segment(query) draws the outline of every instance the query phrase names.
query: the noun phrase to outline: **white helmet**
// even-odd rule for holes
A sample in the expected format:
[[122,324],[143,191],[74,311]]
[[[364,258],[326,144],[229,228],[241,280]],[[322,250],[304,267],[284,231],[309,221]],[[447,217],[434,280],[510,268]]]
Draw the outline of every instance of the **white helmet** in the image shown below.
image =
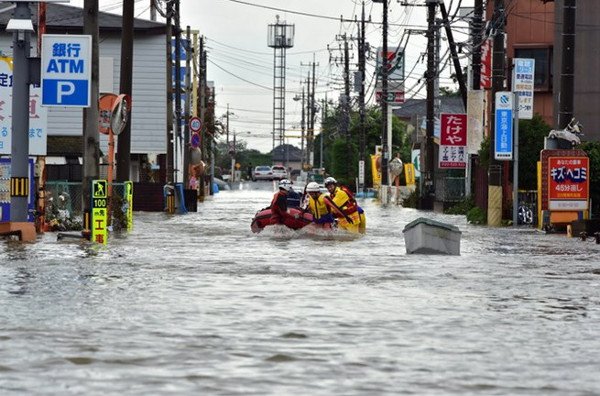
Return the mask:
[[292,187],[292,183],[290,180],[286,179],[282,179],[279,183],[279,188],[288,191],[290,191]]
[[326,186],[330,184],[337,184],[336,178],[335,180],[333,177],[327,177],[324,181],[324,185]]
[[306,187],[306,191],[310,193],[313,192],[320,192],[320,187],[318,183],[316,182],[309,182]]

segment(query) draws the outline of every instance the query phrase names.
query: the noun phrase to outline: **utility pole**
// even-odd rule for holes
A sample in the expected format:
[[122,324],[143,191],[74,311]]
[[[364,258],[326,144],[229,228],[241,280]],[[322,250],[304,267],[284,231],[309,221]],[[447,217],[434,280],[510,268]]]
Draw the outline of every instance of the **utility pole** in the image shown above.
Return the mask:
[[307,164],[314,168],[314,128],[316,113],[315,96],[316,82],[315,71],[316,73],[316,68],[319,64],[315,62],[315,56],[313,53],[313,61],[306,64],[301,62],[301,66],[309,66],[312,70],[312,80],[311,77],[311,73],[310,68],[308,73],[307,90],[307,139]]
[[166,180],[167,184],[172,184],[174,181],[174,150],[175,138],[173,132],[173,81],[172,36],[173,0],[167,0],[166,5],[166,51],[167,67],[166,71],[167,91],[167,132],[166,136],[167,140],[166,167]]
[[[346,36],[344,33],[344,92],[343,125],[346,147],[346,152],[349,156],[351,151],[350,144],[350,81],[349,58],[349,54],[348,41]],[[348,184],[351,173],[350,171],[351,161],[345,161],[345,176]]]
[[454,66],[457,80],[459,84],[459,88],[465,109],[467,108],[467,89],[465,80],[459,60],[453,35],[444,1],[440,1],[440,9],[442,16],[450,51]]
[[312,72],[312,88],[310,98],[311,113],[310,124],[311,149],[309,154],[310,156],[310,162],[311,166],[314,166],[314,139],[316,111],[315,93],[316,87],[316,69],[315,56],[313,53]]
[[563,21],[562,44],[561,74],[560,83],[560,97],[559,114],[558,129],[562,129],[566,127],[573,117],[574,105],[574,71],[575,49],[575,32],[576,10],[576,0],[563,0]]
[[[504,0],[496,0],[493,20],[496,28],[493,41],[492,66],[492,109],[495,109],[495,93],[504,90],[505,70],[504,57],[505,59],[504,35],[506,12],[504,5]],[[502,218],[502,201],[501,166],[495,158],[495,117],[490,117],[490,157],[488,173],[488,225],[495,226],[500,226]]]
[[189,127],[191,95],[191,59],[192,55],[191,42],[191,30],[189,24],[186,28],[185,57],[186,70],[185,77],[185,90],[186,94],[185,101],[185,107],[183,116],[184,122],[183,153],[183,176],[184,188],[186,188],[189,184],[190,148],[191,150],[190,139],[190,131]]
[[421,209],[433,209],[435,193],[435,163],[434,152],[435,100],[435,74],[436,70],[435,57],[435,39],[436,35],[435,22],[436,7],[439,0],[427,0],[428,13],[427,46],[427,70],[425,74],[427,90],[427,99],[426,138],[425,172],[422,172],[424,180],[424,191],[422,192]]
[[155,0],[149,0],[150,2],[150,18],[152,21],[156,21],[157,19],[157,13]]
[[483,0],[475,0],[474,5],[474,15],[472,24],[473,38],[472,72],[472,85],[473,90],[480,90],[481,63],[482,59],[481,60],[482,53],[481,49],[483,37],[482,33],[483,23]]
[[83,152],[82,207],[84,215],[84,236],[91,237],[91,227],[92,181],[99,178],[99,126],[98,122],[99,114],[98,106],[99,84],[99,25],[98,20],[99,0],[85,0],[83,16],[84,20],[84,34],[91,35],[92,38],[91,87],[90,107],[83,109]]
[[372,2],[383,3],[383,32],[382,65],[381,71],[382,85],[381,105],[382,109],[381,118],[382,116],[382,126],[381,141],[382,145],[381,168],[381,201],[384,205],[388,203],[387,193],[388,181],[388,164],[389,156],[388,137],[387,139],[388,131],[388,53],[388,0],[374,0]]
[[359,35],[359,66],[360,80],[359,103],[359,118],[360,116],[359,133],[359,191],[365,191],[365,158],[366,142],[365,119],[365,54],[366,50],[365,39],[365,5],[363,0],[362,5],[362,11]]
[[[119,93],[127,95],[132,98],[133,48],[134,26],[134,8],[135,2],[131,1],[124,1],[122,11],[123,14],[121,52],[120,83]],[[127,122],[124,129],[120,135],[118,140],[117,163],[117,181],[124,182],[130,180],[130,163],[131,141],[131,122]],[[92,103],[96,105],[97,101]]]
[[175,134],[175,162],[177,166],[175,169],[175,183],[179,182],[177,176],[179,170],[178,168],[179,164],[178,151],[182,140],[181,131],[181,116],[182,112],[181,105],[181,75],[180,71],[181,63],[181,47],[180,0],[174,0],[174,11],[175,33],[175,81],[175,124],[174,128]]

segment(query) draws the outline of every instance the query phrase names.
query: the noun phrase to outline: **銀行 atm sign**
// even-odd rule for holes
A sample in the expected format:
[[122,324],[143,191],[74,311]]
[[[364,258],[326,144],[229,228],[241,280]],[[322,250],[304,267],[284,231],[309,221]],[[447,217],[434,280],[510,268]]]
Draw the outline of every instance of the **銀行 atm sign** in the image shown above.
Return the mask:
[[89,107],[91,94],[91,35],[59,35],[47,34],[43,36],[42,45],[41,70],[42,106],[73,107]]

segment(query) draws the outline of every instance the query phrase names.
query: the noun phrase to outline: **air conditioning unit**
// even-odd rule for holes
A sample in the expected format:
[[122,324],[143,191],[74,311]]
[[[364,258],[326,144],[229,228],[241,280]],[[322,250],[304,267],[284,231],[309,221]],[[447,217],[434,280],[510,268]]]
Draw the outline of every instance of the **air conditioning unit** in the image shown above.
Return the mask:
[[293,45],[293,39],[291,38],[286,38],[286,43],[288,47],[292,47]]

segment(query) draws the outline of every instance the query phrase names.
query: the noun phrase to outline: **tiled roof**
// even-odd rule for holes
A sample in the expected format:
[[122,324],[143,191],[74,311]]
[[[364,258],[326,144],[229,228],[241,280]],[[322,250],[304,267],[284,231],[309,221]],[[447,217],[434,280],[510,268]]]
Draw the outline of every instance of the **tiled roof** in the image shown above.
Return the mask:
[[302,157],[301,155],[302,153],[301,149],[300,149],[295,146],[287,144],[279,145],[279,146],[275,147],[272,153],[272,158],[273,162],[300,162]]
[[[393,110],[393,114],[398,117],[404,119],[410,119],[415,116],[424,117],[427,115],[427,101],[424,99],[409,99],[400,107]],[[465,111],[461,97],[442,97],[440,99],[440,113],[464,113]]]
[[[50,33],[57,32],[63,33],[64,30],[81,31],[83,27],[83,9],[78,7],[55,3],[47,3],[46,18],[47,31]],[[98,22],[101,30],[122,30],[122,16],[103,12],[98,12]],[[164,23],[140,19],[134,19],[134,30],[141,31],[147,31],[156,30],[158,34],[166,29]],[[7,11],[0,14],[0,28],[3,32],[8,22],[12,17],[12,11]],[[32,21],[37,30],[37,8],[36,3],[31,3],[30,7],[32,14]]]

